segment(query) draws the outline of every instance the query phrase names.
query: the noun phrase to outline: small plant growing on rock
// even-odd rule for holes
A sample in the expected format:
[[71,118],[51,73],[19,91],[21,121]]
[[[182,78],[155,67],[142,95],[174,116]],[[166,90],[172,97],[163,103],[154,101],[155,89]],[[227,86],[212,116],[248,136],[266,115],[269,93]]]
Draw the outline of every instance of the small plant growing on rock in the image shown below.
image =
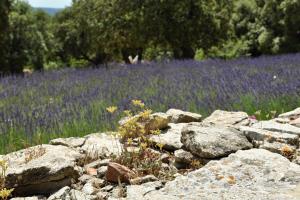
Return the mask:
[[5,179],[8,166],[7,162],[3,160],[0,160],[0,168],[1,172],[0,177],[0,198],[1,200],[5,200],[9,198],[9,197],[13,191],[15,189],[8,189],[5,187],[5,183],[6,179]]
[[[146,108],[145,104],[139,100],[134,100],[130,103],[132,103],[133,109],[124,111],[125,119],[121,120],[120,125],[118,128],[118,136],[124,144],[124,149],[120,156],[116,157],[114,161],[131,169],[135,172],[137,176],[142,176],[152,174],[158,177],[162,176],[161,170],[162,168],[162,163],[160,159],[160,153],[150,148],[150,147],[154,147],[152,141],[150,141],[148,136],[154,134],[159,135],[161,130],[153,128],[156,127],[149,125],[149,121],[153,120],[151,119],[152,110]],[[113,106],[106,109],[109,113],[113,113],[117,110]],[[163,144],[158,144],[155,146],[162,150]]]
[[294,153],[295,153],[293,149],[287,145],[286,145],[282,147],[281,150],[281,154],[287,158],[291,160],[293,159]]

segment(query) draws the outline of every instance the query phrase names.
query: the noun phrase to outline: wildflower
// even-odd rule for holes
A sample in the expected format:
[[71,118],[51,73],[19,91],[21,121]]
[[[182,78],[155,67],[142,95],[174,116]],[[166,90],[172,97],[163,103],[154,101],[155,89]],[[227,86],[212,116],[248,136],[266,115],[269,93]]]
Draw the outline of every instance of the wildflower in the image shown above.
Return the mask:
[[132,138],[128,138],[127,141],[127,142],[130,146],[133,142],[133,139]]
[[135,106],[137,106],[141,108],[144,108],[145,106],[145,104],[140,100],[132,100],[132,104]]
[[5,189],[1,189],[0,192],[0,198],[5,200],[8,199],[9,195],[10,196],[14,189],[9,189],[3,188]]
[[143,119],[148,119],[150,116],[152,112],[152,110],[148,109],[144,110],[143,112],[139,113],[139,116]]
[[148,143],[141,143],[140,146],[142,149],[146,149],[148,145],[146,144]]
[[161,143],[157,143],[159,144],[156,144],[160,149],[162,152],[162,149],[165,145]]
[[261,114],[261,110],[259,110],[255,112],[256,117],[257,116],[260,116]]
[[113,113],[118,109],[116,106],[111,106],[105,109],[108,111],[106,112]]
[[125,109],[124,114],[129,117],[133,115],[132,114],[130,110],[126,110]]
[[160,135],[161,131],[158,129],[156,130],[150,130],[150,133],[154,135]]

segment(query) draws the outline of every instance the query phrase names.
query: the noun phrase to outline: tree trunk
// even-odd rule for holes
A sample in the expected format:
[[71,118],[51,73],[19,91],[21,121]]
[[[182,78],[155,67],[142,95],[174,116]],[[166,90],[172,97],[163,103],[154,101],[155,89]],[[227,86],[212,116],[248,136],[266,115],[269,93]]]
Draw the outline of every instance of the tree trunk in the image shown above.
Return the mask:
[[191,47],[182,47],[174,49],[173,54],[174,52],[174,58],[177,59],[181,60],[184,59],[194,59],[195,55],[195,52],[193,48]]

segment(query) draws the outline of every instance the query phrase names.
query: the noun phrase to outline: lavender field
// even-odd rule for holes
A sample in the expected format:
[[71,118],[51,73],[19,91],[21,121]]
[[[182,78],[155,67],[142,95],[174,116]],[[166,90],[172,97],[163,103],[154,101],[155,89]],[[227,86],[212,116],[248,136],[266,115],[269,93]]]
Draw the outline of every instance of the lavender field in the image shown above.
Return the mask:
[[300,106],[300,53],[282,56],[262,57],[253,59],[245,58],[230,61],[212,60],[200,62],[188,60],[128,66],[114,65],[108,68],[88,69],[67,69],[42,72],[23,77],[10,76],[0,79],[0,153],[11,151],[31,145],[46,142],[52,138],[59,137],[81,136],[89,133],[114,129],[117,119],[107,114],[106,107],[113,105],[117,106],[120,112],[125,109],[132,99],[142,99],[153,111],[165,111],[169,108],[176,108],[199,113],[207,117],[214,109],[237,110],[242,110],[252,114],[261,109],[261,118],[267,118],[270,111],[277,111],[278,114]]

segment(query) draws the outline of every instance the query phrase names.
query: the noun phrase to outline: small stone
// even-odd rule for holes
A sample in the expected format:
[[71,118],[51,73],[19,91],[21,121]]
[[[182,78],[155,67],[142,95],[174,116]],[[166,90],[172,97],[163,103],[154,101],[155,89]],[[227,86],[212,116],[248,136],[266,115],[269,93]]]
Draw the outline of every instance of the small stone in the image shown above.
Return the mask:
[[114,187],[112,185],[108,185],[106,186],[102,188],[101,187],[101,191],[108,192],[112,190],[113,190]]
[[131,170],[125,166],[121,165],[117,163],[110,162],[108,165],[108,168],[106,174],[106,180],[110,182],[118,183],[119,181],[123,183],[123,182],[128,183],[129,183],[131,177],[133,177],[135,173]]
[[167,129],[161,132],[161,134],[157,135],[153,135],[150,137],[150,141],[154,143],[159,145],[161,144],[163,145],[162,148],[167,150],[170,151],[178,150],[178,149],[182,148],[183,145],[180,139],[181,139],[181,132],[183,128],[186,124],[178,124],[170,123],[169,125],[169,129]]
[[165,153],[161,155],[160,160],[164,163],[170,163],[171,159],[172,159],[170,155],[166,153]]
[[91,179],[87,182],[92,183],[93,187],[100,189],[101,188],[105,185],[105,181],[102,179],[97,178],[93,178]]
[[64,187],[55,193],[50,196],[47,200],[58,200],[65,199],[69,198],[69,194],[71,189],[69,189],[71,188],[67,186],[65,187]]
[[115,198],[120,198],[125,197],[126,193],[125,189],[122,187],[118,186],[114,188],[111,193],[111,196]]
[[86,194],[83,192],[76,190],[72,189],[74,190],[71,190],[70,194],[71,198],[71,200],[96,200],[96,196]]
[[[130,200],[145,200],[143,199],[152,200],[165,200],[169,198],[145,198],[146,195],[150,193],[155,193],[160,190],[159,189],[163,187],[162,183],[159,181],[155,181],[157,182],[150,182],[140,185],[131,185],[127,186],[127,199]],[[180,197],[177,198],[180,199]],[[171,200],[173,200],[172,198]]]
[[97,169],[93,168],[87,168],[86,170],[88,175],[95,176],[97,176]]
[[85,184],[87,182],[89,182],[87,181],[93,178],[93,176],[85,174],[78,178],[78,179],[81,183]]
[[170,109],[165,113],[171,116],[171,122],[174,123],[183,123],[196,122],[200,122],[202,120],[202,116],[199,114],[189,112],[181,111],[183,110],[174,109]]
[[83,186],[82,191],[82,192],[86,193],[84,194],[93,195],[95,194],[100,191],[98,189],[94,187],[92,182],[88,182]]
[[195,156],[191,153],[187,151],[181,149],[179,150],[178,150],[174,152],[175,158],[175,162],[179,163],[190,164],[195,158]]
[[97,200],[106,200],[108,196],[108,192],[99,192],[95,195],[97,196]]
[[123,145],[120,142],[118,138],[114,137],[114,133],[94,133],[96,134],[92,134],[85,136],[86,140],[84,144],[81,148],[85,153],[89,159],[95,160],[101,158],[107,158],[112,155],[116,156],[120,155],[123,149]]
[[92,162],[84,166],[84,168],[98,168],[103,166],[107,166],[109,164],[110,160],[111,159],[105,159],[101,160],[103,159],[99,159],[97,160]]
[[107,171],[108,167],[107,166],[103,166],[99,168],[98,168],[97,172],[98,174],[98,178],[103,178],[105,175]]

